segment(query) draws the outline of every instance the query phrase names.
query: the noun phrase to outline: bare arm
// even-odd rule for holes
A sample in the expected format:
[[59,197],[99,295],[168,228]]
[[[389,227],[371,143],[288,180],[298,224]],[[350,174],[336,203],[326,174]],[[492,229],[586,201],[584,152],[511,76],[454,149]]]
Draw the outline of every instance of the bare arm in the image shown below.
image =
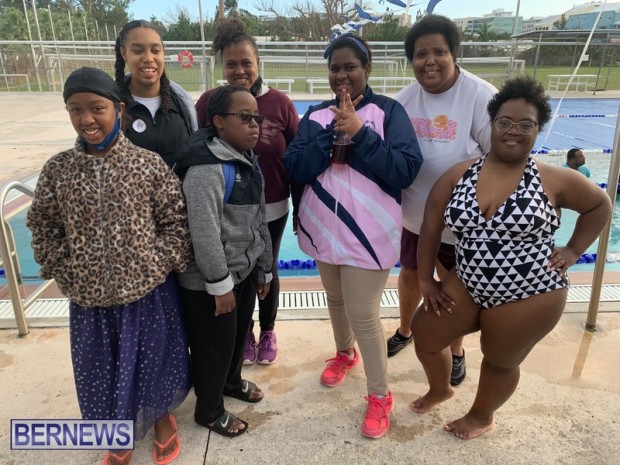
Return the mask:
[[454,186],[466,168],[471,164],[473,160],[468,160],[457,165],[446,172],[437,180],[430,192],[425,208],[423,222],[421,227],[417,253],[419,286],[422,294],[425,310],[430,309],[439,315],[442,308],[451,313],[454,302],[441,288],[441,284],[435,280],[434,275],[436,257],[441,243],[441,235],[444,228],[444,213],[453,191]]
[[546,192],[550,193],[550,199],[557,207],[570,209],[575,211],[579,214],[572,234],[567,244],[563,247],[559,247],[555,250],[550,259],[549,266],[562,274],[567,271],[596,239],[611,217],[612,205],[607,193],[580,173],[568,169],[543,165],[539,167]]

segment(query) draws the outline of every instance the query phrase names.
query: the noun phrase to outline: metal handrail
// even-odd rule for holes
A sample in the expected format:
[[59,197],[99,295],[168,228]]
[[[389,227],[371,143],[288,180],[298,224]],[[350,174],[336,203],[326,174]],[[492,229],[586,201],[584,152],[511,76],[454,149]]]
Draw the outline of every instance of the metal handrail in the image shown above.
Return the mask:
[[31,201],[28,202],[16,209],[5,215],[4,210],[4,206],[9,192],[13,190],[17,190],[33,198],[34,194],[34,190],[28,186],[18,181],[11,181],[2,185],[0,192],[0,260],[4,266],[8,289],[14,312],[19,336],[24,336],[28,334],[28,324],[25,315],[25,310],[37,300],[44,291],[54,283],[54,280],[48,280],[41,284],[32,292],[22,299],[20,291],[20,286],[22,282],[19,260],[12,229],[7,220],[14,215],[30,206]]

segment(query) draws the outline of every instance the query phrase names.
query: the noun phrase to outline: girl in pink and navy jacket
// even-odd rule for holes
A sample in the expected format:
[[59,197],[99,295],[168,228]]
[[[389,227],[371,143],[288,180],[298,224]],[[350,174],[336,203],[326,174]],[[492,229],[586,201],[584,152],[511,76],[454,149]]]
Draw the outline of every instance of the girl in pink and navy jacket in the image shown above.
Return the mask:
[[[393,398],[387,382],[387,355],[379,312],[380,300],[390,269],[398,261],[402,226],[401,191],[413,182],[422,164],[422,157],[414,131],[403,107],[391,98],[375,94],[367,84],[372,65],[371,52],[364,40],[352,35],[346,35],[338,38],[329,45],[324,55],[328,60],[330,86],[337,98],[310,108],[299,124],[297,135],[285,152],[284,161],[292,180],[305,186],[300,204],[296,207],[299,246],[305,253],[315,258],[327,297],[337,350],[336,358],[329,360],[320,380],[326,386],[333,387],[341,383],[347,371],[359,363],[359,356],[353,345],[357,339],[367,377],[368,407],[361,431],[363,435],[375,438],[383,436],[389,430],[389,415],[393,407]],[[331,157],[332,144],[336,131],[346,133],[352,142],[346,163],[333,163]]]

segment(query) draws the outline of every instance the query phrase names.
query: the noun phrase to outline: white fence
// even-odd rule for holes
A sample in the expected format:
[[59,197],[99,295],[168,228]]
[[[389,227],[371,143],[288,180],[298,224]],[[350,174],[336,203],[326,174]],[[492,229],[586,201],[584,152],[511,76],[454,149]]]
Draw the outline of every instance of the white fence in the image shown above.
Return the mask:
[[[87,41],[65,42],[37,41],[0,41],[0,90],[19,90],[60,91],[66,77],[74,70],[82,66],[94,66],[105,70],[113,76],[115,59],[114,41]],[[260,74],[266,80],[282,86],[289,93],[312,93],[318,90],[330,91],[324,86],[327,75],[327,62],[322,55],[326,44],[321,42],[259,42]],[[165,42],[166,72],[169,78],[177,82],[189,91],[202,91],[215,86],[223,77],[220,59],[211,53],[211,42]],[[511,58],[512,42],[478,43],[463,43],[461,55],[456,59],[460,65],[490,80],[495,78],[504,79],[514,73],[522,73],[525,69],[525,60],[515,60]],[[370,42],[373,58],[372,85],[379,85],[378,91],[394,92],[414,78],[405,54],[402,42]],[[482,53],[489,56],[468,57],[468,50]]]

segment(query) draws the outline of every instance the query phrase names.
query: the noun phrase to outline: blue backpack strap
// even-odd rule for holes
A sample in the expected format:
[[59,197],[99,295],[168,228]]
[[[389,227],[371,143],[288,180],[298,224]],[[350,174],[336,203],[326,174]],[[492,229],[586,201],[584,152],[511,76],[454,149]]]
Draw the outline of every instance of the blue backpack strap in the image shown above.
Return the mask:
[[234,188],[235,179],[236,171],[236,166],[231,162],[222,162],[222,167],[225,184],[224,204],[228,202]]

